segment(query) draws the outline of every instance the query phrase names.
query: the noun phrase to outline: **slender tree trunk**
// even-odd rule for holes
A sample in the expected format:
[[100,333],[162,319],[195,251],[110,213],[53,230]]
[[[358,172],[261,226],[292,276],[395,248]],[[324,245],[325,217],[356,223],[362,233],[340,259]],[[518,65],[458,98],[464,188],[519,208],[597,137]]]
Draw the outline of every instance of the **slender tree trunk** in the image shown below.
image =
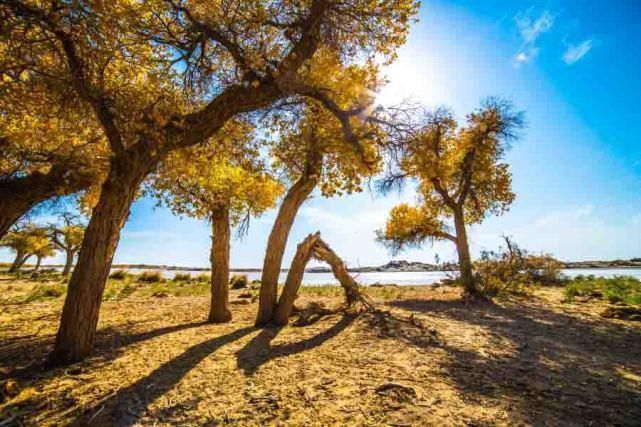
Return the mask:
[[41,264],[42,256],[37,256],[37,260],[36,264],[34,268],[34,271],[38,271],[40,268]]
[[103,186],[98,204],[94,209],[86,231],[76,265],[69,282],[67,294],[53,351],[49,356],[49,363],[54,364],[72,363],[81,360],[88,355],[91,349],[97,325],[102,296],[122,227],[127,219],[131,206],[141,183],[157,159],[149,155],[144,146],[138,146],[113,158],[109,174]]
[[14,224],[32,208],[39,203],[56,196],[71,194],[81,190],[89,186],[93,178],[72,170],[65,166],[54,166],[48,174],[36,172],[24,177],[9,178],[0,182],[0,238],[4,237],[10,228]]
[[23,262],[23,259],[25,256],[24,252],[18,251],[14,260],[8,272],[10,273],[14,273],[18,271]]
[[273,321],[276,325],[287,325],[293,306],[295,300],[302,281],[306,266],[314,251],[314,247],[320,238],[320,232],[308,235],[298,246],[296,253],[293,259],[289,270],[284,288],[274,312]]
[[332,269],[334,275],[338,280],[345,292],[346,302],[348,306],[350,306],[359,300],[360,296],[358,285],[349,273],[345,264],[341,258],[320,238],[314,248],[314,252],[317,258],[320,259],[329,264]]
[[69,250],[66,250],[66,256],[65,265],[62,271],[62,275],[64,276],[68,276],[70,274],[71,270],[73,264],[74,252]]
[[16,271],[17,271],[24,266],[24,265],[27,261],[32,255],[33,254],[25,254],[21,260],[20,260],[16,269]]
[[212,273],[211,276],[211,301],[209,317],[209,322],[220,323],[228,322],[232,319],[232,315],[229,309],[229,275],[230,253],[230,228],[229,209],[227,206],[213,212],[211,217],[212,233],[212,240],[210,260]]
[[284,198],[269,236],[262,271],[258,313],[255,324],[259,326],[269,323],[272,319],[274,310],[277,302],[278,280],[281,269],[282,261],[288,237],[299,209],[302,204],[309,196],[317,184],[322,168],[323,157],[313,141],[307,153],[305,170],[302,175],[288,191]]
[[460,280],[465,292],[470,295],[475,296],[479,293],[474,280],[471,259],[468,242],[464,217],[464,213],[460,209],[454,211],[454,218],[456,234],[456,243],[459,262]]
[[271,321],[277,299],[278,279],[281,270],[282,260],[291,228],[300,207],[314,189],[317,183],[317,177],[312,178],[302,177],[288,191],[280,207],[274,224],[269,236],[263,266],[259,299],[259,307],[256,322],[257,326],[265,324]]

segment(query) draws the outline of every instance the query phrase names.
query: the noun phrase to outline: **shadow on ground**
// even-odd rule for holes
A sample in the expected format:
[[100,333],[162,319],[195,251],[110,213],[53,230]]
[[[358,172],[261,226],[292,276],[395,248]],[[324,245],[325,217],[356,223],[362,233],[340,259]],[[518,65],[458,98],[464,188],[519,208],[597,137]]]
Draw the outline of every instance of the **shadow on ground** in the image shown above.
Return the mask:
[[[144,417],[149,405],[176,385],[192,369],[205,358],[211,355],[223,346],[239,339],[257,330],[253,327],[244,327],[228,334],[205,341],[190,348],[180,355],[163,364],[145,377],[94,404],[91,408],[78,415],[75,421],[75,425],[88,425],[86,424],[129,426],[135,425]],[[271,342],[279,332],[280,328],[269,327],[263,329],[237,353],[238,366],[242,368],[246,375],[250,375],[261,365],[274,358],[290,356],[313,348],[336,336],[354,321],[355,317],[345,315],[333,326],[305,340],[271,347]],[[138,338],[148,339],[147,335],[154,335],[158,330],[129,337],[128,343]]]
[[237,354],[237,363],[246,375],[253,375],[260,366],[272,359],[289,356],[312,349],[335,337],[355,321],[356,317],[351,315],[344,314],[339,321],[329,328],[311,337],[301,341],[274,346],[271,345],[271,341],[276,337],[281,328],[275,327],[269,327],[264,329],[251,340]]
[[482,327],[492,341],[503,342],[511,349],[506,356],[485,355],[477,349],[454,347],[444,343],[439,344],[448,354],[446,374],[465,397],[476,403],[488,405],[492,398],[510,402],[513,409],[508,416],[515,422],[531,423],[535,425],[550,425],[550,414],[556,414],[556,421],[568,425],[639,425],[641,418],[641,384],[636,380],[629,380],[625,373],[641,373],[641,331],[595,318],[582,318],[546,309],[534,300],[526,302],[520,301],[518,307],[497,305],[490,303],[471,303],[458,300],[421,300],[389,301],[389,306]]

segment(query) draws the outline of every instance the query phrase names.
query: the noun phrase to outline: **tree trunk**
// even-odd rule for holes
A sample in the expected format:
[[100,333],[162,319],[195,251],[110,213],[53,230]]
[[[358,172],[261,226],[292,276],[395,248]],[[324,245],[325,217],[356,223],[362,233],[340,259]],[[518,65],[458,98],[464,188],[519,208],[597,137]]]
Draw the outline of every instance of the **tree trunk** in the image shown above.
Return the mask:
[[307,236],[298,246],[297,250],[289,270],[284,288],[274,312],[273,321],[276,325],[286,325],[292,310],[293,304],[295,300],[302,281],[306,266],[314,251],[314,247],[320,238],[320,231]]
[[0,238],[4,237],[10,228],[14,224],[32,208],[39,203],[54,197],[75,193],[89,186],[93,178],[64,166],[55,166],[46,174],[35,172],[24,177],[13,177],[0,182]]
[[66,256],[65,265],[62,271],[62,275],[64,276],[68,276],[70,274],[71,270],[73,264],[74,252],[70,250],[66,250]]
[[49,357],[49,364],[63,364],[76,362],[88,355],[91,349],[97,325],[100,305],[102,296],[122,227],[127,219],[131,205],[136,196],[139,186],[157,159],[151,156],[139,142],[137,146],[112,158],[110,171],[103,186],[98,204],[94,209],[83,239],[76,266],[71,276],[54,348]]
[[314,253],[316,257],[322,260],[331,266],[333,274],[338,280],[345,292],[346,302],[349,307],[360,299],[360,291],[356,282],[349,273],[343,261],[323,240],[319,239],[319,240],[314,248]]
[[8,271],[10,273],[14,273],[18,271],[23,262],[23,258],[25,257],[25,253],[20,251],[18,251],[15,258],[13,263]]
[[38,271],[40,268],[42,257],[43,256],[37,256],[37,260],[36,264],[34,268],[34,271]]
[[232,315],[229,309],[229,274],[230,252],[230,228],[229,209],[227,206],[213,212],[211,217],[212,233],[211,237],[212,241],[210,258],[212,274],[211,275],[211,301],[209,317],[209,322],[220,323],[228,322],[232,319]]
[[278,279],[281,269],[282,260],[290,230],[300,207],[316,186],[317,182],[317,176],[305,177],[300,178],[288,191],[280,207],[273,227],[269,236],[263,266],[259,299],[258,315],[255,324],[259,326],[270,322],[272,318],[277,299]]
[[473,276],[472,265],[467,236],[464,218],[464,214],[462,210],[455,210],[454,214],[454,218],[456,234],[456,243],[459,262],[460,280],[466,294],[473,296],[478,296],[478,291]]
[[17,271],[24,266],[24,265],[27,261],[32,255],[33,254],[25,254],[18,264],[16,270]]

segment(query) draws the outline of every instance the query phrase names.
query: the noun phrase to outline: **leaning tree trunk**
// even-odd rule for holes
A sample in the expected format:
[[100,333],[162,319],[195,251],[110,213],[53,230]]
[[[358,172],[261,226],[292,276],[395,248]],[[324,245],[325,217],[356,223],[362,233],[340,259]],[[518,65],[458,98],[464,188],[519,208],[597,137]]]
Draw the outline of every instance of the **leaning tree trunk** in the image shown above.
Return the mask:
[[37,256],[37,261],[35,267],[34,266],[34,271],[38,271],[40,269],[42,258],[42,256]]
[[15,271],[17,271],[21,269],[32,255],[33,254],[25,254],[22,258],[18,263],[17,267]]
[[71,270],[73,264],[74,252],[70,250],[66,250],[66,258],[64,267],[62,271],[62,275],[64,276],[68,276],[70,274]]
[[345,292],[346,302],[349,307],[360,299],[360,294],[358,285],[348,272],[346,265],[343,261],[323,240],[319,239],[314,248],[314,253],[317,258],[329,264],[335,277],[336,277]]
[[281,269],[282,260],[290,230],[300,207],[316,186],[318,177],[315,175],[307,176],[302,177],[290,188],[281,205],[269,237],[264,260],[260,287],[258,315],[255,323],[258,327],[271,321],[277,298],[278,279]]
[[314,247],[320,238],[320,232],[308,235],[306,239],[298,245],[297,250],[288,273],[285,285],[273,314],[273,322],[278,325],[286,325],[292,310],[293,304],[295,300],[302,281],[306,266],[314,251]]
[[472,265],[467,236],[464,218],[464,214],[461,209],[454,212],[454,219],[456,234],[456,243],[459,262],[460,280],[466,294],[473,296],[477,296],[479,293],[474,280]]
[[8,271],[9,273],[13,273],[17,272],[19,268],[20,268],[24,261],[23,260],[25,257],[25,253],[21,251],[18,251],[14,260],[9,270]]
[[11,226],[37,204],[53,197],[75,193],[89,186],[91,182],[91,177],[65,166],[55,166],[46,174],[35,172],[24,177],[11,178],[0,182],[0,239],[8,232]]
[[211,217],[212,231],[212,242],[210,259],[212,272],[211,277],[211,301],[209,317],[209,322],[221,323],[230,321],[232,317],[231,311],[229,309],[229,275],[230,253],[230,228],[229,209],[227,206],[213,212]]
[[76,266],[71,276],[53,351],[49,356],[49,363],[54,364],[72,363],[83,359],[90,352],[96,330],[102,296],[111,265],[114,253],[119,240],[120,231],[126,220],[139,186],[157,159],[152,157],[138,142],[138,146],[113,158],[108,176],[102,187],[99,202],[94,209],[83,239]]

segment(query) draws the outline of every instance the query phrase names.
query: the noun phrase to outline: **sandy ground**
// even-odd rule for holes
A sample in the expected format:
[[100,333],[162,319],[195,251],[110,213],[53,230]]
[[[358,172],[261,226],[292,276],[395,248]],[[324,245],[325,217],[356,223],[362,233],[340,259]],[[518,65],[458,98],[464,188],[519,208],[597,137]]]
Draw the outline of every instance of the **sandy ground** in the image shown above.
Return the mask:
[[[641,323],[600,318],[598,303],[564,304],[560,289],[539,290],[533,296],[490,304],[462,302],[454,288],[372,289],[377,306],[396,317],[331,315],[309,326],[259,329],[251,325],[258,304],[233,304],[234,321],[223,325],[204,324],[208,306],[208,296],[164,297],[131,297],[103,303],[95,354],[80,364],[58,369],[43,369],[41,363],[52,343],[63,298],[31,303],[16,303],[15,297],[31,285],[4,279],[0,280],[0,370],[4,390],[0,407],[0,426],[13,425],[182,425],[336,425],[453,426],[519,425],[564,426],[641,425]],[[298,304],[313,300],[329,305],[340,303],[340,297],[304,294]],[[232,291],[232,300],[238,303],[240,291]],[[411,323],[392,321],[413,318]]]

